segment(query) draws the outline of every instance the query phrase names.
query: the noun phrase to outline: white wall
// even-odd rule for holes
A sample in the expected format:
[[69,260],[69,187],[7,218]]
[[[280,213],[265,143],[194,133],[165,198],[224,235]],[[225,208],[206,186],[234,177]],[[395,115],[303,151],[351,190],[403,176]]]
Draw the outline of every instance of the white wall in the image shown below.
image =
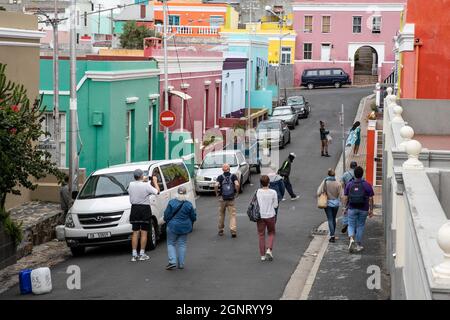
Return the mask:
[[245,101],[246,69],[237,69],[235,70],[224,70],[222,76],[222,111],[221,116],[224,116],[229,113],[240,109],[245,107]]

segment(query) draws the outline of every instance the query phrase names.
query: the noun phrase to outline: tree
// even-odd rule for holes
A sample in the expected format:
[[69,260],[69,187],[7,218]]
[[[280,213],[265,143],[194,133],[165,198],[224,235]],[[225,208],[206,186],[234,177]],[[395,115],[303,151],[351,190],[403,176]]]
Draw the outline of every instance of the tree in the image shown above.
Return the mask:
[[50,134],[42,130],[41,123],[44,119],[43,114],[46,108],[41,108],[41,99],[37,99],[31,104],[24,86],[8,81],[5,73],[6,65],[0,63],[0,214],[6,214],[5,207],[6,197],[9,193],[17,195],[21,195],[19,187],[23,187],[34,190],[38,186],[31,181],[31,177],[37,179],[42,178],[49,174],[55,175],[59,179],[63,179],[63,174],[50,159],[51,155],[47,152],[37,148],[37,141],[42,136],[49,136]]
[[143,42],[144,38],[149,37],[161,37],[154,29],[150,29],[143,25],[138,26],[136,21],[127,21],[123,28],[123,32],[120,36],[120,40],[122,48],[127,49],[143,49]]

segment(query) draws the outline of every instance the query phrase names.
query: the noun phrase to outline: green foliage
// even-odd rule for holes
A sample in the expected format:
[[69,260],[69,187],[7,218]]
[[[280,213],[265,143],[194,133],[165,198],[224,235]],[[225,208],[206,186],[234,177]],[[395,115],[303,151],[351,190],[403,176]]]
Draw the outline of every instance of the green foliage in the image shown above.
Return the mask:
[[161,37],[159,33],[158,35],[154,29],[150,29],[143,25],[138,26],[136,21],[127,21],[123,28],[123,32],[120,36],[120,40],[122,48],[127,49],[143,49],[143,42],[144,38],[151,37]]
[[19,187],[24,187],[30,189],[35,189],[36,185],[30,180],[31,176],[37,179],[42,178],[49,174],[54,174],[57,178],[62,179],[63,174],[50,159],[50,153],[36,148],[37,141],[42,136],[48,136],[49,132],[44,132],[41,127],[41,122],[44,120],[43,115],[45,108],[41,108],[41,99],[36,99],[32,105],[27,96],[27,92],[23,85],[20,85],[7,80],[5,72],[7,66],[0,63],[0,211],[5,212],[6,195],[9,193],[20,195]]
[[0,210],[0,223],[4,226],[6,233],[7,234],[12,238],[16,245],[20,244],[23,238],[22,227],[22,222],[18,224],[12,220],[8,214],[1,209]]

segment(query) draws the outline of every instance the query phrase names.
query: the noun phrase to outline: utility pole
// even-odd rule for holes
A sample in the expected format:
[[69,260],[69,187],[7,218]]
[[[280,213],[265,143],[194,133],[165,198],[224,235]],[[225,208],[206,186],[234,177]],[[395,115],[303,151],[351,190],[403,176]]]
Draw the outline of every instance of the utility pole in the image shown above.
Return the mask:
[[78,123],[77,116],[76,70],[76,0],[71,0],[70,15],[70,125],[69,130],[70,134],[69,151],[70,156],[69,173],[70,174],[69,181],[69,189],[71,194],[78,191],[78,163],[77,140]]
[[[167,12],[167,0],[163,0],[163,35],[164,57],[164,110],[167,111],[169,110],[168,83],[168,65],[167,38],[168,30],[167,25],[168,21]],[[169,128],[165,126],[165,159],[168,160],[169,158]]]
[[281,102],[280,95],[281,89],[280,91],[281,83],[281,75],[282,55],[282,37],[283,39],[282,33],[283,21],[283,17],[278,15],[279,23],[279,38],[280,36],[279,43],[279,55],[278,60],[279,58],[278,65],[278,83],[277,102],[277,106],[280,106],[280,100]]
[[54,23],[52,23],[53,29],[53,92],[53,106],[54,128],[55,143],[56,163],[58,166],[62,166],[60,156],[60,128],[59,105],[59,53],[58,24],[59,24],[58,17],[58,0],[54,0]]
[[343,166],[343,173],[346,172],[346,156],[345,149],[346,145],[345,132],[345,121],[344,108],[344,104],[342,104],[341,108],[340,119],[342,130],[342,148]]
[[98,34],[100,34],[101,22],[101,14],[102,4],[99,3],[97,6],[98,6]]

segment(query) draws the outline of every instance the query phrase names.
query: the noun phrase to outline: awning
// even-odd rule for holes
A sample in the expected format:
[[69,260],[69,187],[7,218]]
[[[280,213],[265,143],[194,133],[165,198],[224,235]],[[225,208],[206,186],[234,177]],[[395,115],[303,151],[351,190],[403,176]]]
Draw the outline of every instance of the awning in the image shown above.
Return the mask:
[[193,98],[189,95],[185,93],[178,91],[174,90],[170,90],[172,91],[169,91],[169,93],[177,96],[184,100],[188,100]]

